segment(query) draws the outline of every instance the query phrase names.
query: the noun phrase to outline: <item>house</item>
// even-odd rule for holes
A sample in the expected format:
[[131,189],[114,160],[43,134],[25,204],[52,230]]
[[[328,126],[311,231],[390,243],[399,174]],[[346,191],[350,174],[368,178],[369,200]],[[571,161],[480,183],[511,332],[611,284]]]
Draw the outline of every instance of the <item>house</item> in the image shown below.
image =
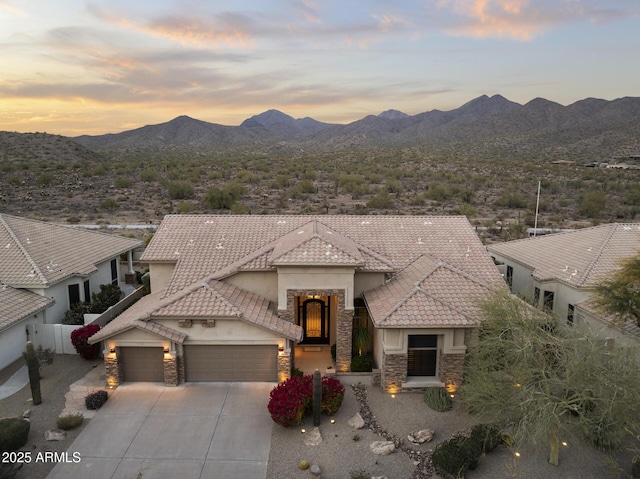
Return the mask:
[[351,366],[353,325],[367,326],[370,339],[369,349],[380,372],[382,385],[386,390],[441,385],[454,389],[461,381],[463,359],[471,331],[478,323],[477,300],[495,289],[506,288],[497,269],[465,217],[403,216],[288,216],[174,215],[166,216],[140,260],[149,264],[151,292],[89,339],[90,343],[102,342],[108,382],[112,387],[123,381],[162,381],[171,386],[187,381],[281,381],[289,377],[297,355],[336,347],[336,372],[348,372]]
[[92,293],[100,291],[100,285],[120,281],[119,256],[125,253],[129,255],[129,271],[132,267],[131,254],[132,250],[143,245],[140,241],[122,237],[8,215],[0,213],[0,370],[20,357],[28,339],[26,325],[35,323],[52,324],[61,323],[67,310],[77,301],[90,301]]
[[630,320],[620,323],[598,309],[592,297],[595,286],[619,267],[620,261],[637,255],[640,251],[640,223],[619,224],[613,223],[571,231],[491,245],[486,248],[497,263],[503,263],[505,279],[512,292],[525,298],[535,306],[547,310],[563,321],[586,328],[602,338],[613,338],[627,345],[639,346],[640,328]]

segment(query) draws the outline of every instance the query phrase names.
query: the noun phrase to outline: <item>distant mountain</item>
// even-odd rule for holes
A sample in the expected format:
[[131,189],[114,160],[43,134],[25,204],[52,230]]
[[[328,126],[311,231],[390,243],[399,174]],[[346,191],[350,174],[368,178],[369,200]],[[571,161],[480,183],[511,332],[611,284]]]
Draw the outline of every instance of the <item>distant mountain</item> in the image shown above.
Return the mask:
[[428,145],[436,149],[460,152],[471,155],[480,155],[497,153],[579,158],[590,151],[597,151],[603,155],[640,154],[640,98],[626,97],[611,101],[588,98],[566,106],[541,98],[534,99],[524,105],[509,100],[500,95],[482,95],[453,110],[447,111],[434,110],[410,116],[397,110],[388,110],[377,115],[370,115],[348,124],[328,124],[309,118],[296,119],[278,110],[269,110],[247,119],[239,126],[224,126],[181,116],[163,124],[151,125],[117,134],[78,137],[73,140],[91,149],[175,149],[190,150],[204,148],[266,147],[281,151],[285,148],[322,150],[374,146]]

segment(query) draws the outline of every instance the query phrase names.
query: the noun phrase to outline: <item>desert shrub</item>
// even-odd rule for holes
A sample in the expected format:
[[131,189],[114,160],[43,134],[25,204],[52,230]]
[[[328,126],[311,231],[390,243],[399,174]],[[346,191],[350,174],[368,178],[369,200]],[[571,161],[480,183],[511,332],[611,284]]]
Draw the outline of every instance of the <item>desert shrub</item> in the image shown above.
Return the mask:
[[394,207],[394,200],[387,191],[383,190],[376,195],[369,199],[367,203],[367,208],[384,209],[389,209]]
[[304,375],[303,371],[299,369],[294,367],[291,372],[291,376],[300,376],[300,377],[304,376]]
[[167,184],[167,190],[168,194],[171,199],[186,199],[194,197],[194,191],[193,186],[189,183],[181,181],[174,181]]
[[443,412],[450,410],[452,406],[452,402],[450,396],[445,389],[441,388],[427,388],[424,394],[424,402],[432,409],[436,411]]
[[73,304],[72,304],[70,309],[65,312],[65,315],[63,320],[63,324],[68,325],[84,325],[84,314],[90,313],[92,307],[90,303],[86,302],[78,302]]
[[[296,426],[300,424],[305,413],[312,407],[313,379],[312,375],[294,376],[275,387],[270,394],[270,400],[268,404],[268,409],[274,422],[284,427]],[[335,414],[341,406],[344,396],[344,388],[338,379],[328,377],[322,377],[322,412],[329,415]]]
[[90,394],[85,397],[85,405],[87,409],[94,410],[99,409],[108,399],[108,395],[107,391],[103,390],[99,390]]
[[101,209],[112,210],[116,209],[118,205],[116,200],[112,198],[108,198],[103,200],[99,203]]
[[471,429],[471,437],[482,445],[482,451],[486,453],[492,451],[502,444],[502,436],[499,430],[492,425],[484,424],[478,424]]
[[114,179],[114,186],[117,188],[130,188],[133,184],[133,182],[131,178],[124,176],[120,176]]
[[123,293],[117,284],[105,284],[100,286],[100,293],[93,293],[90,312],[100,314],[107,310],[110,307],[118,303]]
[[84,415],[80,412],[68,415],[59,416],[57,420],[57,427],[65,431],[73,429],[81,425],[84,419]]
[[52,364],[54,359],[54,352],[48,348],[44,349],[42,345],[39,345],[35,352],[40,366]]
[[186,201],[182,201],[177,205],[176,209],[179,214],[184,214],[192,212],[195,208],[193,204]]
[[518,209],[526,208],[527,204],[524,198],[517,193],[513,192],[505,192],[499,199],[495,201],[495,205],[504,207],[509,208],[520,208]]
[[146,169],[140,172],[140,180],[144,182],[149,182],[154,181],[156,180],[158,175],[157,174],[156,170],[149,168]]
[[373,368],[373,362],[371,358],[367,356],[354,356],[351,361],[350,368],[352,372],[371,372]]
[[482,452],[482,443],[473,438],[462,435],[453,437],[449,440],[439,444],[435,449],[432,455],[432,460],[434,467],[439,474],[444,477],[455,478],[464,477],[465,472],[476,468]]
[[73,345],[77,352],[82,358],[90,360],[98,357],[100,351],[99,347],[99,343],[91,345],[88,342],[88,338],[99,331],[100,326],[96,324],[88,324],[86,325],[74,330],[71,334],[71,340]]
[[26,444],[28,438],[30,427],[30,422],[21,418],[5,418],[0,420],[0,452],[5,452],[18,450]]

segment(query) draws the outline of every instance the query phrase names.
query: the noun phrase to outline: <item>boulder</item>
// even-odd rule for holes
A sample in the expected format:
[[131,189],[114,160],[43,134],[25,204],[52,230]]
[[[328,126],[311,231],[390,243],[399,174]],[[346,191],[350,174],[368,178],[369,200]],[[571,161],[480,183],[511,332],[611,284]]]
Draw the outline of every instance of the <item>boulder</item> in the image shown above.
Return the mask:
[[387,455],[395,452],[395,444],[391,441],[376,441],[370,444],[370,448],[373,454],[380,455]]
[[425,442],[429,442],[433,439],[434,431],[429,429],[424,429],[408,435],[407,437],[409,441],[415,445],[422,444]]
[[357,413],[347,421],[347,425],[355,429],[362,429],[365,425],[365,424],[364,420],[360,414],[361,413]]
[[311,477],[316,478],[320,478],[321,476],[321,471],[320,467],[316,464],[313,464],[310,468],[310,473]]
[[49,430],[44,433],[44,438],[48,441],[60,441],[65,439],[66,437],[66,432],[60,429],[51,429],[53,430]]
[[322,437],[320,431],[318,427],[314,427],[309,433],[305,434],[304,440],[304,444],[308,446],[315,446],[319,445],[322,441]]

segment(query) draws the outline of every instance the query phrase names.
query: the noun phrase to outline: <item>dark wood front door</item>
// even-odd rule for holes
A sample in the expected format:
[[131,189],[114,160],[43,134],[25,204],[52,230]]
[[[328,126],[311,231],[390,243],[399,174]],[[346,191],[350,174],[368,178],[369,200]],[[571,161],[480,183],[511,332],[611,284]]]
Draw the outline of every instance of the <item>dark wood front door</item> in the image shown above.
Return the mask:
[[300,308],[300,317],[301,325],[304,331],[303,343],[312,344],[329,344],[330,325],[327,304],[322,299],[312,298],[303,302]]

